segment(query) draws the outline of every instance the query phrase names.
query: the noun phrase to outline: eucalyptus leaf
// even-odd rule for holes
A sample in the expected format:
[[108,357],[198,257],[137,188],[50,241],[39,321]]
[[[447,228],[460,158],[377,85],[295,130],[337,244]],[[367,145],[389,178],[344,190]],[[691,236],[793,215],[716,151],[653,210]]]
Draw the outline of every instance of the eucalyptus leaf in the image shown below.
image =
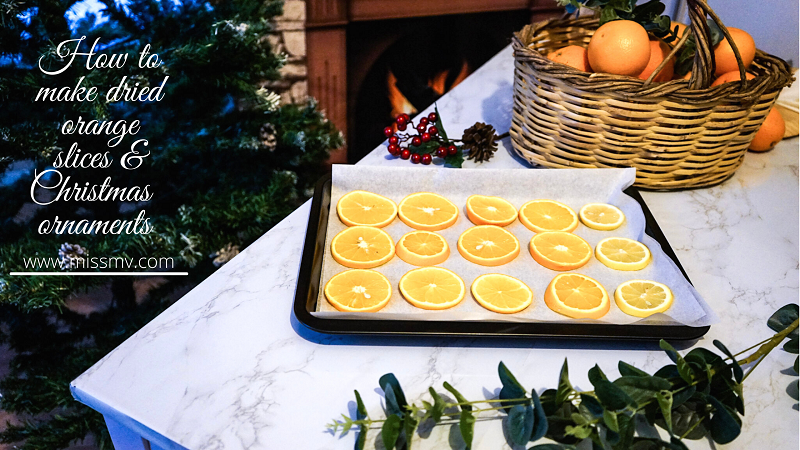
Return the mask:
[[672,413],[673,395],[671,391],[667,390],[663,390],[658,393],[656,397],[660,409],[663,417],[667,426],[667,430],[672,436]]
[[[443,383],[444,388],[454,395],[458,403],[467,403],[468,401],[464,396],[451,385],[447,382]],[[472,411],[472,406],[467,404],[460,405],[461,411]]]
[[696,386],[690,386],[678,392],[673,392],[673,409],[676,408],[691,398],[695,394],[696,390]]
[[619,430],[620,440],[614,447],[615,450],[628,450],[631,446],[635,431],[635,420],[631,417],[625,414],[619,414],[617,417],[619,425]]
[[356,420],[361,420],[366,419],[367,415],[366,409],[359,392],[355,389],[354,392],[357,406],[356,411]]
[[508,415],[509,434],[512,441],[518,445],[524,445],[528,442],[534,427],[534,408],[530,405],[525,406],[517,404],[510,408]]
[[660,342],[660,346],[667,354],[670,359],[676,364],[678,372],[681,378],[688,383],[693,383],[695,376],[694,372],[683,357],[666,341],[662,339]]
[[664,379],[679,378],[680,375],[675,364],[671,364],[662,367],[658,370],[656,372],[653,376],[659,377]]
[[592,432],[592,428],[586,425],[581,425],[577,426],[566,426],[566,434],[573,436],[578,439],[584,439],[588,437]]
[[607,427],[611,430],[615,432],[619,432],[619,426],[617,417],[617,413],[609,410],[604,410],[603,417],[604,422]]
[[633,10],[630,0],[610,0],[608,5],[619,11],[626,12],[632,12]]
[[[707,420],[703,420],[699,425],[695,425],[702,419],[705,409],[705,402],[699,402],[692,400],[685,403],[679,406],[675,407],[673,401],[672,420],[672,427],[674,435],[683,436],[687,439],[696,440],[701,439],[708,434],[707,424]],[[655,422],[665,430],[667,426],[661,417]],[[678,394],[674,394],[673,398]]]
[[575,424],[580,425],[584,425],[589,423],[589,420],[581,414],[576,412],[571,414],[571,418]]
[[670,382],[662,378],[648,376],[624,376],[617,379],[612,383],[620,388],[633,399],[636,403],[641,404],[653,399],[657,395],[659,391],[665,390],[669,390],[672,386]]
[[573,388],[569,380],[568,365],[566,357],[565,359],[560,372],[559,380],[556,398],[556,403],[560,404],[564,403],[572,392]]
[[710,18],[706,20],[708,25],[711,41],[711,46],[712,48],[718,44],[724,39],[724,35],[718,25]]
[[550,416],[555,414],[557,410],[560,405],[556,405],[556,399],[557,391],[554,389],[546,389],[542,394],[540,398],[541,404],[545,411],[546,415]]
[[728,408],[712,396],[705,397],[715,410],[710,421],[710,426],[711,436],[714,441],[719,444],[726,444],[734,440],[741,433],[741,424],[736,420],[735,413],[730,411]]
[[[799,318],[800,307],[798,304],[792,303],[784,306],[777,310],[768,320],[767,325],[773,330],[777,332],[781,332]],[[787,336],[791,339],[798,339],[798,330],[796,329]]]
[[406,450],[411,450],[412,445],[413,437],[419,424],[419,419],[413,414],[406,414],[403,418],[403,431],[405,435]]
[[637,405],[636,401],[618,386],[613,383],[606,380],[600,380],[595,386],[595,393],[602,404],[607,408],[613,410],[618,410],[623,409],[629,406],[636,407]]
[[531,395],[533,404],[534,416],[534,426],[529,440],[533,442],[545,436],[548,430],[548,420],[545,411],[535,390],[531,390]]
[[352,420],[348,417],[343,414],[342,413],[342,417],[346,420],[345,421],[342,425],[342,429],[341,434],[343,435],[347,433],[351,428],[353,424]]
[[633,366],[623,361],[619,361],[618,366],[619,373],[623,376],[649,376],[649,374],[644,371]]
[[474,435],[474,430],[475,418],[471,411],[471,409],[467,410],[462,408],[461,417],[459,421],[459,428],[462,438],[466,445],[466,449],[469,450],[471,447]]
[[730,366],[733,372],[733,374],[737,383],[741,383],[743,378],[743,372],[741,368],[736,359],[730,350],[720,341],[715,339],[713,342],[713,345],[723,352],[727,357],[731,359]]
[[386,384],[383,389],[384,390],[386,405],[386,410],[387,414],[392,415],[397,415],[401,417],[404,415],[405,411],[400,406],[393,388],[390,384]]
[[[586,394],[580,394],[581,402],[579,406],[579,411],[586,416],[589,420],[593,420],[602,417],[605,409],[596,398],[590,395]],[[584,414],[584,410],[587,414]]]
[[[364,450],[366,442],[368,431],[368,426],[365,424],[361,424],[359,428],[359,434],[355,444],[355,450]],[[354,390],[354,395],[355,393],[357,407],[356,410],[356,420],[363,420],[367,418],[367,411],[361,397],[359,392],[356,390]]]
[[393,450],[400,434],[403,421],[398,415],[388,415],[381,429],[381,436],[384,447],[387,450]]
[[438,423],[443,415],[445,407],[445,402],[443,398],[431,387],[429,387],[429,391],[434,401],[433,405],[430,412],[430,416],[433,421]]
[[604,7],[601,11],[599,22],[600,26],[601,26],[608,22],[615,20],[621,19],[617,13],[616,9],[612,6],[609,5]]
[[365,449],[368,432],[368,427],[365,425],[361,425],[360,428],[359,434],[354,447],[354,450],[363,450]]
[[[526,398],[526,390],[517,380],[507,367],[501,361],[498,367],[498,372],[502,387],[499,396],[500,400],[509,399],[513,399]],[[522,404],[527,404],[530,402],[524,401],[516,401],[512,402],[501,402],[501,406],[508,406],[504,409],[507,414],[511,410],[510,406]]]
[[784,350],[790,353],[794,354],[798,354],[798,345],[799,341],[796,339],[789,339],[783,347]]
[[597,380],[609,380],[606,376],[602,371],[597,364],[588,371],[588,377],[593,386],[595,385]]
[[379,378],[379,384],[382,388],[388,384],[392,386],[393,391],[398,404],[401,407],[405,407],[407,403],[404,393],[397,379],[393,373],[388,373]]

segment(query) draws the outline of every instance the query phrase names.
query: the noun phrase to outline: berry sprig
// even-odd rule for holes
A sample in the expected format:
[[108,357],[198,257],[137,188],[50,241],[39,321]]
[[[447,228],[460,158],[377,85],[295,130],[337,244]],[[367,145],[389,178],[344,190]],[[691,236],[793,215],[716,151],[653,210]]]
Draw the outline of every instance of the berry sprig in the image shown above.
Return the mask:
[[458,140],[448,139],[447,135],[442,124],[438,110],[435,106],[435,112],[430,113],[427,117],[421,117],[415,124],[408,114],[401,114],[396,117],[394,125],[385,127],[384,134],[388,139],[388,151],[392,156],[411,161],[416,164],[430,165],[433,161],[433,157],[441,158],[446,166],[460,168],[464,160],[462,146],[457,144]]

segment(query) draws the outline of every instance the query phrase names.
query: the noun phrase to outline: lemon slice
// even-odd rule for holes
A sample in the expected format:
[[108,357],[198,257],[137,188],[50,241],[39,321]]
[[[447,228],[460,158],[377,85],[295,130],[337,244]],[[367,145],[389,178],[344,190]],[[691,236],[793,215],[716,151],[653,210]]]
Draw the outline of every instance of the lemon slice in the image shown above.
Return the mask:
[[506,275],[493,273],[494,274],[484,274],[475,279],[471,287],[471,291],[473,296],[477,302],[488,310],[504,314],[510,314],[519,312],[531,305],[533,297],[531,289],[523,282],[515,278]]
[[458,208],[451,202],[445,198],[437,194],[426,192],[422,192],[409,195],[402,200],[398,207],[398,215],[402,221],[412,228],[429,231],[438,231],[447,228],[456,222],[458,215]]
[[358,269],[367,269],[379,266],[387,262],[393,257],[395,248],[391,237],[386,232],[379,228],[363,226],[354,226],[343,230],[334,237],[331,243],[331,253],[334,260],[346,267]]
[[525,203],[519,210],[519,219],[526,227],[535,232],[558,231],[572,232],[578,227],[578,217],[574,211],[568,206],[564,204],[553,200],[540,199]]
[[610,311],[610,301],[606,290],[601,284],[592,278],[581,274],[573,273],[564,273],[556,276],[550,283],[545,292],[544,299],[547,306],[554,311],[563,315],[573,318],[584,318],[599,319]]
[[537,234],[531,239],[529,247],[532,257],[541,265],[552,270],[562,271],[573,270],[582,267],[590,260],[592,253],[592,248],[585,240],[574,234],[566,232],[542,232]]
[[328,302],[338,310],[348,312],[373,312],[381,309],[388,303],[391,296],[391,284],[385,276],[373,270],[354,269],[342,272],[331,278],[326,284],[324,292]]
[[448,244],[442,236],[436,233],[428,231],[417,230],[406,234],[398,241],[396,248],[396,254],[399,258],[408,263],[419,266],[432,266],[443,262],[450,256],[450,250]]
[[656,313],[664,312],[672,306],[674,299],[673,294],[669,287],[661,283],[647,280],[630,280],[618,286],[614,294],[615,302],[623,312],[632,316],[644,318]]
[[399,288],[404,298],[413,305],[420,308],[430,310],[439,310],[451,308],[460,303],[465,295],[465,285],[462,279],[452,271],[439,267],[424,267],[409,271],[402,277],[399,283]]
[[519,242],[515,236],[504,228],[492,225],[484,225],[470,228],[460,235],[458,242],[458,250],[465,259],[474,263],[485,266],[497,266],[505,264],[513,260],[520,252]]
[[645,245],[632,239],[616,237],[611,237],[603,240],[598,243],[595,250],[595,255],[598,260],[608,267],[616,270],[625,271],[633,271],[640,270],[647,266],[652,258],[651,253]]
[[337,203],[337,213],[341,221],[348,226],[371,226],[380,228],[388,225],[393,221],[397,214],[398,209],[393,201],[380,195],[365,191],[357,190],[348,193],[339,199]]
[[618,208],[612,205],[603,203],[591,203],[583,206],[579,212],[579,216],[582,223],[588,227],[593,229],[607,231],[613,230],[619,228],[623,223],[625,219],[624,213]]
[[514,222],[517,216],[517,210],[513,205],[504,199],[492,196],[472,195],[467,200],[466,204],[467,216],[475,225],[487,225],[506,226]]

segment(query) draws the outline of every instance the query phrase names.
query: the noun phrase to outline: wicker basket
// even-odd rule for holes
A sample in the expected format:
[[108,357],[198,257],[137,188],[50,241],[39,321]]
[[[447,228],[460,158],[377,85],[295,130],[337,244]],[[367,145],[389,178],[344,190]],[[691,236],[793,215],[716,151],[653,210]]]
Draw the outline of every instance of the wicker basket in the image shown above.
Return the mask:
[[[514,152],[534,164],[554,168],[608,168],[633,167],[637,169],[636,186],[653,189],[674,189],[710,186],[724,181],[740,166],[749,144],[783,87],[791,85],[792,77],[789,65],[783,60],[759,51],[748,70],[757,76],[752,80],[709,87],[713,72],[713,57],[705,16],[709,15],[719,23],[718,18],[702,0],[688,0],[693,35],[699,36],[691,79],[654,83],[624,76],[584,72],[548,60],[544,55],[559,48],[572,44],[586,47],[599,21],[594,18],[551,20],[527,26],[513,38],[515,63],[514,108],[511,131]],[[740,57],[735,49],[743,79],[744,71]],[[731,42],[726,28],[720,23],[721,28]],[[684,43],[688,34],[675,47]]]

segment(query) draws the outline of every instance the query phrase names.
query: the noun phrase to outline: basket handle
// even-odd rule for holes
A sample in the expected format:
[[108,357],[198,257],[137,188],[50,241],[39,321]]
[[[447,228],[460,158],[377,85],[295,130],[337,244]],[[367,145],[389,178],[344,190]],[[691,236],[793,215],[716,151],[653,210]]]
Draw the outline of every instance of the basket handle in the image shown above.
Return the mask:
[[[709,87],[715,71],[714,51],[711,45],[710,31],[706,19],[707,14],[716,23],[731,46],[736,59],[740,74],[740,91],[746,90],[746,72],[741,55],[730,33],[716,13],[709,7],[705,0],[687,0],[691,31],[695,38],[696,50],[689,85],[690,89],[705,89]],[[689,32],[684,34],[668,55],[644,83],[647,87],[685,43],[689,36]]]

